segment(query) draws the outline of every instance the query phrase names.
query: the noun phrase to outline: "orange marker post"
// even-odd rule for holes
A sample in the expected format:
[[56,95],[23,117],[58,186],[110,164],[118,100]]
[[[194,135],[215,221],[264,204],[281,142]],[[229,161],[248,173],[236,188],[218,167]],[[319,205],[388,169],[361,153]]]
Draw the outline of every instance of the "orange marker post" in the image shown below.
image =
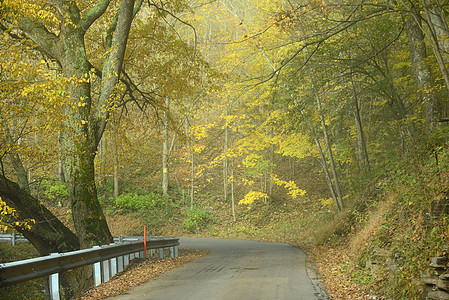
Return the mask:
[[146,259],[147,255],[146,257],[146,252],[147,246],[145,245],[147,245],[146,230],[146,226],[144,226],[144,259]]

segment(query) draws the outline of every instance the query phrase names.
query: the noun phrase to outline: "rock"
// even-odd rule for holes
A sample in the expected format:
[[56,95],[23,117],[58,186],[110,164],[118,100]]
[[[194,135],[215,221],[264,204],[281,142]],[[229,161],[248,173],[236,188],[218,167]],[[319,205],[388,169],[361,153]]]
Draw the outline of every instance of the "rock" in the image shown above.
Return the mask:
[[433,220],[437,220],[444,214],[448,214],[449,212],[449,199],[448,195],[444,194],[441,194],[438,198],[438,199],[432,201],[431,204],[431,209],[430,213],[431,217]]
[[449,291],[449,281],[447,280],[443,280],[439,279],[437,282],[436,286],[441,289],[446,290],[444,291]]
[[445,257],[440,256],[438,257],[433,257],[429,266],[433,268],[440,269],[446,268],[448,261],[449,260]]
[[449,300],[449,293],[446,292],[441,290],[430,290],[427,295],[427,299],[432,300]]
[[436,285],[438,280],[438,277],[433,275],[428,274],[424,274],[422,278],[424,283],[427,285]]

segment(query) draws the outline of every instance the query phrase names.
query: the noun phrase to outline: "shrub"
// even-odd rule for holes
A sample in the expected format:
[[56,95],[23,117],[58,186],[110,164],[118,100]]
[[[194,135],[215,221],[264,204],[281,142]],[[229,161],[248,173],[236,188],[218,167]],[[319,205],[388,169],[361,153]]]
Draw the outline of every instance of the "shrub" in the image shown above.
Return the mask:
[[154,193],[150,193],[143,195],[139,195],[135,193],[124,193],[117,197],[115,203],[117,208],[127,211],[134,211],[151,210],[163,208],[167,207],[167,203],[165,199],[159,195]]
[[41,192],[42,197],[46,199],[47,200],[54,202],[63,203],[67,201],[68,195],[67,189],[64,183],[56,180],[42,180],[40,187],[42,189]]
[[196,232],[201,230],[205,228],[209,223],[213,222],[213,218],[211,214],[207,210],[195,208],[191,209],[186,210],[186,217],[183,223],[183,227],[187,230],[191,232]]

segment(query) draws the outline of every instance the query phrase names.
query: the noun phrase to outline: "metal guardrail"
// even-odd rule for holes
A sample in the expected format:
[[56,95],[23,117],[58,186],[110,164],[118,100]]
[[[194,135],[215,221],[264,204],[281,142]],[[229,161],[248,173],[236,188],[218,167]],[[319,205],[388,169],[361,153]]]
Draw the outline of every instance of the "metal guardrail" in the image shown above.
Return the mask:
[[[144,248],[143,237],[121,237],[117,240],[129,240],[126,242],[101,246],[96,246],[92,248],[64,253],[55,253],[47,256],[1,264],[0,265],[0,287],[5,286],[46,276],[50,276],[50,287],[52,299],[59,299],[59,273],[65,271],[79,267],[94,264],[94,278],[95,286],[107,281],[118,272],[121,272],[131,259],[138,257],[143,257]],[[163,248],[170,248],[170,257],[178,257],[178,253],[179,238],[147,238],[146,245],[146,249],[159,249],[159,257],[163,259]]]
[[9,240],[14,247],[17,242],[28,242],[28,240],[24,237],[22,235],[18,235],[13,233],[11,234],[0,234],[0,242],[9,242]]
[[[24,236],[17,234],[14,233],[10,234],[0,233],[0,242],[10,242],[13,246],[18,242],[29,242]],[[114,242],[118,243],[119,242],[126,242],[130,241],[143,240],[143,237],[135,236],[119,236],[117,237],[113,237],[114,241]]]

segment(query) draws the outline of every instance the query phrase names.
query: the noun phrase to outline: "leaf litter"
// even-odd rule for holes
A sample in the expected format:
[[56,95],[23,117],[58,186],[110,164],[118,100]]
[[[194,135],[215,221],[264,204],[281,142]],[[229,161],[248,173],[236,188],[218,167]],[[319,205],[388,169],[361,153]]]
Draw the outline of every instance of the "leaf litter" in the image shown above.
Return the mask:
[[133,287],[140,285],[168,271],[179,267],[187,263],[195,260],[208,254],[208,251],[204,250],[182,248],[184,249],[179,249],[179,256],[176,258],[172,258],[168,257],[163,259],[133,259],[124,271],[117,274],[109,280],[109,281],[89,290],[80,297],[76,300],[94,300],[105,299],[109,297],[120,295],[125,293]]

